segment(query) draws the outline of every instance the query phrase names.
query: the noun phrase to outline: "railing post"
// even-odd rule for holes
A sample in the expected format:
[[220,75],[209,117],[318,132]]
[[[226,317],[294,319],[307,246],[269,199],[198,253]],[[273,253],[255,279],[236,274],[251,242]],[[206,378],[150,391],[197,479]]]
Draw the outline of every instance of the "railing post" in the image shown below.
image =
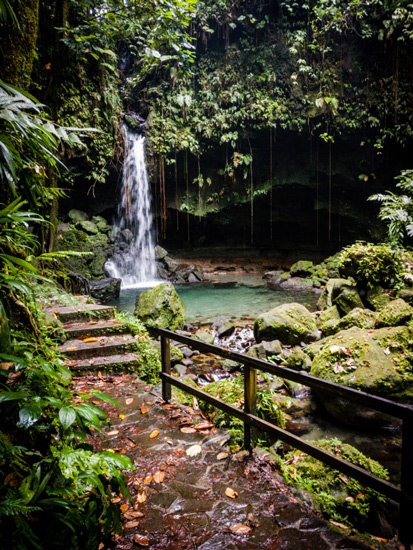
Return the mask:
[[[167,374],[171,374],[171,369],[170,346],[170,341],[168,337],[161,336],[161,352],[162,372]],[[162,396],[165,402],[169,402],[171,398],[172,394],[171,389],[171,384],[166,380],[162,380]]]
[[413,418],[403,418],[402,443],[401,474],[401,484],[402,496],[400,504],[399,527],[399,539],[404,545],[407,550],[413,542],[413,528],[412,524],[413,518]]
[[[244,409],[246,413],[256,415],[257,387],[257,375],[256,370],[244,364]],[[244,447],[251,453],[257,439],[256,434],[256,429],[246,422],[244,422]]]

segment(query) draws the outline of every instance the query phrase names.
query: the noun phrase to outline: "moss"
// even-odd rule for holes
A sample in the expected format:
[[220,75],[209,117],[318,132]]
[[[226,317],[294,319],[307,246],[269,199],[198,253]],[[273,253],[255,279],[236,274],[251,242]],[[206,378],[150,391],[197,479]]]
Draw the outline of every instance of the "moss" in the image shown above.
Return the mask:
[[[357,481],[335,470],[315,459],[299,451],[294,451],[287,454],[283,459],[279,458],[277,461],[282,473],[288,482],[296,483],[301,487],[311,492],[315,503],[321,512],[331,519],[350,525],[362,526],[377,513],[377,504],[384,501],[385,497],[373,490],[365,487]],[[379,463],[367,457],[355,448],[335,438],[313,442],[318,446],[334,455],[365,469],[383,479],[388,479],[388,473]]]
[[278,339],[285,344],[294,344],[315,339],[315,335],[317,328],[314,318],[302,304],[292,303],[276,307],[268,312],[259,315],[254,324],[254,334],[257,341]]
[[186,314],[185,306],[171,283],[163,283],[151,289],[145,291],[138,296],[134,315],[142,321],[148,329],[155,328],[166,328],[170,330],[174,330],[182,327],[185,322]]
[[399,326],[407,324],[411,320],[413,316],[413,307],[405,302],[403,299],[399,298],[390,302],[381,310],[377,319],[377,326],[381,327],[384,326]]

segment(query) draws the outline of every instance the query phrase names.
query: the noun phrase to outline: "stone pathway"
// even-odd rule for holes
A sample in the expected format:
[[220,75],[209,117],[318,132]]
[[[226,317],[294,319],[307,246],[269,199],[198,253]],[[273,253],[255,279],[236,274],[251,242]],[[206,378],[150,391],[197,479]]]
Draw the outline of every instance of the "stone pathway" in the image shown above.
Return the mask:
[[[74,370],[87,368],[87,362],[93,372],[75,377],[76,389],[83,391],[97,389],[116,399],[123,408],[104,402],[102,406],[111,421],[104,434],[94,436],[90,441],[96,450],[111,449],[115,452],[128,455],[136,467],[135,471],[127,473],[128,486],[132,496],[132,503],[125,498],[113,500],[121,505],[123,534],[114,537],[113,544],[117,550],[147,547],[153,550],[285,550],[342,550],[379,548],[393,550],[402,548],[398,542],[368,538],[364,540],[353,531],[325,521],[322,517],[294,496],[292,489],[283,483],[268,455],[250,457],[243,453],[231,454],[227,446],[228,436],[215,427],[196,409],[172,404],[165,404],[157,392],[131,374],[105,374],[107,365],[119,364],[119,358],[134,360],[133,354],[127,350],[131,337],[119,326],[119,334],[108,336],[89,336],[98,332],[82,332],[81,324],[101,330],[103,324],[83,319],[80,323],[72,315],[65,329],[73,335],[99,340],[90,342],[74,338],[64,344],[61,349],[70,355],[69,365]],[[107,308],[103,314],[111,317]]]

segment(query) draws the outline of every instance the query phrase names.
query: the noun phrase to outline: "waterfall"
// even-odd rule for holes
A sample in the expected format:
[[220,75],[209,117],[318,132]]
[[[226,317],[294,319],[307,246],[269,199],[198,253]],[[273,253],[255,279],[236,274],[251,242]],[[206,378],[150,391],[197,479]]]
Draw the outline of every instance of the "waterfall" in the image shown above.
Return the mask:
[[145,138],[126,129],[125,133],[126,151],[122,177],[121,198],[117,209],[117,213],[114,223],[114,235],[120,249],[105,265],[106,270],[111,277],[122,278],[121,288],[128,288],[150,286],[156,278],[155,247],[153,232],[153,217],[151,207],[151,201],[148,177],[145,162],[144,146]]

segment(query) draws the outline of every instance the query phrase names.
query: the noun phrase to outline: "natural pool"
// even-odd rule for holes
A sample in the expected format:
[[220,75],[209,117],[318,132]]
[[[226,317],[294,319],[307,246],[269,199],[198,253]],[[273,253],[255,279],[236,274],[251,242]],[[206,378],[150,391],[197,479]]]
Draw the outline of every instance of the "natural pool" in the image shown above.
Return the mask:
[[[186,307],[188,323],[196,324],[211,323],[220,315],[232,320],[253,319],[260,314],[284,303],[297,302],[303,304],[311,311],[315,310],[318,296],[310,291],[292,291],[274,290],[267,287],[262,279],[256,276],[249,276],[244,274],[239,276],[231,275],[222,275],[210,282],[187,285],[174,285]],[[121,311],[133,312],[137,295],[146,289],[131,288],[122,290],[119,299],[109,303]]]

